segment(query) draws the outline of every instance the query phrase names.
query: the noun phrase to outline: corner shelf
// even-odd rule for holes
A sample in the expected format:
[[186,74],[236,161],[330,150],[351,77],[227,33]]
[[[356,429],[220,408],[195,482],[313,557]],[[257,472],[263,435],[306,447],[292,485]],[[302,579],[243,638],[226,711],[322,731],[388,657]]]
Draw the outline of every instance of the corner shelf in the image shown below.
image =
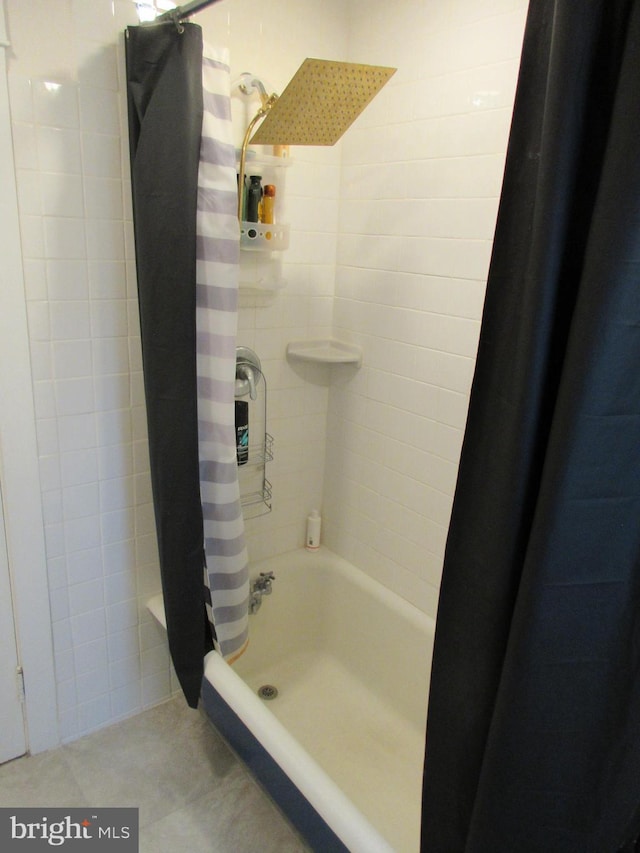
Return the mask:
[[151,613],[161,626],[166,630],[167,626],[166,616],[163,597],[162,593],[154,595],[151,599],[149,599],[146,606]]
[[334,365],[339,364],[352,364],[359,368],[362,364],[362,348],[356,345],[344,343],[333,339],[292,340],[287,346],[286,353],[289,359],[313,363]]

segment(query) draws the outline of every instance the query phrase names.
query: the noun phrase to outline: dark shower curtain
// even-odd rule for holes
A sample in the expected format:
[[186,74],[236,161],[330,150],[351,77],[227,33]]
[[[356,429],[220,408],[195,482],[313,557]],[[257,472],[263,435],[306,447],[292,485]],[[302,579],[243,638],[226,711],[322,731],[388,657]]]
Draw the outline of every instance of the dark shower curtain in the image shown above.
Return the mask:
[[422,850],[431,853],[595,853],[632,850],[640,828],[640,274],[640,0],[531,0],[489,279],[476,371],[447,546],[439,606],[428,718],[423,800]]
[[189,706],[197,706],[201,686],[204,654],[211,645],[204,600],[203,522],[199,478],[196,363],[196,224],[198,172],[203,110],[202,77],[202,31],[197,25],[184,24],[181,31],[172,23],[150,27],[129,27],[126,32],[126,42],[131,170],[139,302],[149,438],[150,464],[163,591],[170,651],[176,672]]

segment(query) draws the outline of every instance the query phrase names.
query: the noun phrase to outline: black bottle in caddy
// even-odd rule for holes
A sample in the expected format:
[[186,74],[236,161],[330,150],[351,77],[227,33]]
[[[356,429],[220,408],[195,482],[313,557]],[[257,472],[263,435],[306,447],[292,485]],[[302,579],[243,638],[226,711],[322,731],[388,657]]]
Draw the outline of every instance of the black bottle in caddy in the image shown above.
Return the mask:
[[236,439],[237,465],[244,465],[248,462],[249,450],[249,403],[245,400],[235,400],[235,423]]

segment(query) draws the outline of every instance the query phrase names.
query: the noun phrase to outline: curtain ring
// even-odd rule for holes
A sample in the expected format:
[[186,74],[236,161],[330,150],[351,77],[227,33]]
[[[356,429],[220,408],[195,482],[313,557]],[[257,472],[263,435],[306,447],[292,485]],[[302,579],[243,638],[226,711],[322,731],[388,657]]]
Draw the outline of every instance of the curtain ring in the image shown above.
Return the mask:
[[173,22],[176,27],[178,33],[183,35],[185,29],[180,19],[180,8],[178,7],[170,13]]

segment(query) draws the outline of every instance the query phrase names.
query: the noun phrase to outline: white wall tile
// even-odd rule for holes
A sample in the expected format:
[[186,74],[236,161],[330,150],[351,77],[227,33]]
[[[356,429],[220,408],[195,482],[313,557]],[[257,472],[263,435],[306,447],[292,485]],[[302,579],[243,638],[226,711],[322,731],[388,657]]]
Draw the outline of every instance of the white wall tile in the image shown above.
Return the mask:
[[86,215],[91,218],[100,219],[122,219],[123,213],[123,191],[122,182],[117,179],[87,176],[84,182]]
[[[82,677],[87,680],[87,691],[78,692],[77,721],[77,735],[85,734],[100,728],[109,722],[111,714],[111,706],[110,697],[106,691],[106,680],[103,673],[99,673],[101,680],[92,685],[88,680],[93,674]],[[105,691],[89,701],[82,701],[86,695],[90,695],[99,690]]]
[[8,78],[10,97],[10,105],[12,122],[25,122],[32,123],[34,120],[34,113],[32,87],[32,82],[30,78],[14,74]]
[[58,437],[58,426],[57,421],[53,415],[49,418],[36,420],[36,426],[38,449],[39,457],[56,456],[59,452]]
[[[70,520],[81,518],[88,516],[98,516],[100,510],[99,505],[99,492],[97,483],[90,483],[79,486],[66,488],[62,490],[62,499],[65,518]],[[74,552],[80,549],[74,548]]]
[[[51,301],[64,301],[68,300],[81,301],[88,297],[87,265],[85,260],[47,259],[46,264],[46,273],[48,285],[48,294]],[[63,306],[57,310],[64,311]]]
[[89,449],[62,453],[61,460],[62,484],[67,487],[89,483],[97,481],[98,477],[98,469],[97,456],[94,450]]
[[44,217],[43,222],[46,254],[50,258],[70,259],[86,257],[85,230],[85,222],[81,218],[55,217]]
[[120,687],[116,687],[113,680],[111,681],[112,687],[110,694],[111,702],[111,712],[113,717],[124,717],[142,710],[141,688],[138,673],[134,671],[130,682]]
[[93,412],[95,407],[94,385],[91,376],[71,379],[61,379],[56,381],[56,406],[58,415],[62,417]]
[[48,302],[38,302],[32,301],[27,304],[27,314],[29,333],[31,340],[35,342],[46,342],[50,340],[51,336],[51,326],[49,308]]
[[101,638],[92,642],[80,645],[75,648],[73,653],[74,661],[74,665],[76,676],[80,676],[98,669],[104,669],[108,663],[107,642],[105,638]]
[[73,340],[86,339],[90,337],[89,304],[84,301],[57,301],[50,304],[51,322],[51,335],[54,340]]
[[120,136],[88,132],[84,132],[82,136],[82,164],[83,172],[88,176],[108,178],[122,178],[120,143]]
[[38,142],[36,133],[36,129],[32,124],[14,123],[12,127],[12,134],[14,145],[14,158],[16,167],[26,169],[37,169],[39,160],[38,151]]
[[91,341],[85,340],[83,341],[56,341],[52,344],[53,364],[54,375],[56,379],[69,379],[91,375]]
[[23,252],[25,257],[30,259],[45,258],[45,253],[44,223],[42,216],[26,214],[20,216],[20,232]]
[[[65,538],[67,551],[71,553],[78,551],[97,548],[101,543],[100,530],[100,520],[97,514],[80,518],[68,518],[65,522]],[[76,588],[70,586],[70,590]]]
[[119,134],[120,130],[118,99],[117,93],[107,89],[88,86],[81,86],[79,91],[80,111],[82,126],[85,131],[93,131],[97,133],[112,134]]
[[41,192],[41,181],[39,173],[29,169],[18,169],[16,172],[16,179],[18,195],[18,205],[20,213],[24,215],[41,215],[43,211],[42,207]]
[[89,278],[91,297],[95,299],[120,299],[126,297],[126,268],[124,263],[120,261],[103,261],[89,260]]
[[[76,686],[78,702],[78,708],[79,728],[81,732],[96,728],[106,720],[105,713],[111,710],[108,694],[109,687],[108,670],[104,669],[94,669],[76,678]],[[96,714],[94,701],[98,709]]]
[[96,376],[95,380],[96,404],[96,411],[100,413],[111,410],[120,410],[128,406],[130,401],[130,390],[128,374],[110,374],[108,375]]
[[93,301],[90,307],[92,335],[95,338],[125,337],[128,332],[128,317],[126,300],[111,300],[103,299]]
[[[69,585],[78,584],[103,577],[102,576],[102,556],[100,548],[96,547],[78,551],[68,554],[67,559],[67,571],[68,581]],[[92,489],[95,484],[89,484],[87,488]]]
[[[408,0],[390,9],[385,3],[366,3],[366,24],[351,29],[351,54],[401,43],[414,58],[397,55],[401,69],[356,126],[354,134],[345,140],[334,324],[337,333],[362,341],[365,354],[363,381],[332,385],[329,405],[326,492],[332,499],[326,527],[327,540],[382,582],[434,612],[444,542],[466,414],[508,132],[525,3],[512,2],[507,6],[458,0],[451,4],[422,4]],[[384,458],[384,466],[371,461]]]
[[61,128],[78,128],[79,124],[77,84],[67,82],[45,81],[33,81],[33,93],[35,116],[35,121],[40,125]]
[[48,380],[36,380],[33,384],[34,402],[35,412],[37,420],[56,418],[55,392],[54,383]]
[[137,601],[134,599],[117,603],[106,608],[106,616],[109,635],[121,632],[127,629],[138,625],[138,616]]
[[40,177],[40,181],[42,197],[42,206],[44,214],[48,216],[75,217],[84,217],[83,186],[80,174],[68,174],[61,172],[43,172]]
[[[94,413],[87,413],[58,418],[59,434],[59,449],[62,454],[78,451],[84,451],[96,447],[96,419]],[[89,457],[82,454],[80,464],[86,463]]]
[[25,293],[27,300],[47,300],[47,283],[46,264],[44,259],[32,259],[24,258],[23,263],[25,286]]
[[129,509],[112,512],[107,512],[102,514],[102,541],[105,545],[130,539],[140,533],[136,524],[136,517]]
[[108,638],[108,649],[109,659],[112,664],[129,659],[139,658],[139,648],[138,633],[137,628],[130,628],[120,632],[110,634]]
[[123,226],[121,220],[97,219],[88,219],[86,223],[87,247],[87,255],[90,260],[120,261],[125,255]]
[[[37,149],[39,168],[44,172],[63,173],[80,175],[82,170],[81,161],[80,137],[77,131],[67,129],[38,125],[36,129]],[[21,140],[19,144],[25,144],[26,140]]]
[[131,421],[131,412],[127,409],[122,409],[98,413],[97,418],[98,441],[101,447],[110,445],[129,444],[133,439],[133,435]]
[[[268,68],[271,86],[280,91],[306,54],[398,65],[397,74],[335,148],[300,148],[287,174],[284,212],[292,223],[292,247],[281,259],[285,289],[271,297],[242,296],[241,342],[256,349],[263,362],[270,393],[269,426],[276,435],[276,458],[268,470],[274,486],[274,512],[247,524],[249,549],[255,559],[300,546],[308,509],[327,500],[326,541],[400,594],[431,611],[435,606],[441,556],[473,367],[486,270],[495,221],[525,0],[454,0],[447,2],[360,0],[298,3],[292,18],[290,5],[233,0],[207,13],[231,48],[234,71]],[[19,49],[11,60],[9,81],[22,219],[21,225],[34,374],[34,386],[51,587],[55,592],[54,639],[59,668],[60,728],[65,740],[166,698],[175,685],[163,638],[144,609],[144,597],[160,589],[150,485],[135,282],[121,30],[135,19],[134,3],[106,0],[74,0],[64,5],[64,38],[39,44],[20,5],[10,8],[9,23]],[[326,336],[331,332],[364,345],[363,369],[303,370],[286,363],[285,346],[292,337]]]

